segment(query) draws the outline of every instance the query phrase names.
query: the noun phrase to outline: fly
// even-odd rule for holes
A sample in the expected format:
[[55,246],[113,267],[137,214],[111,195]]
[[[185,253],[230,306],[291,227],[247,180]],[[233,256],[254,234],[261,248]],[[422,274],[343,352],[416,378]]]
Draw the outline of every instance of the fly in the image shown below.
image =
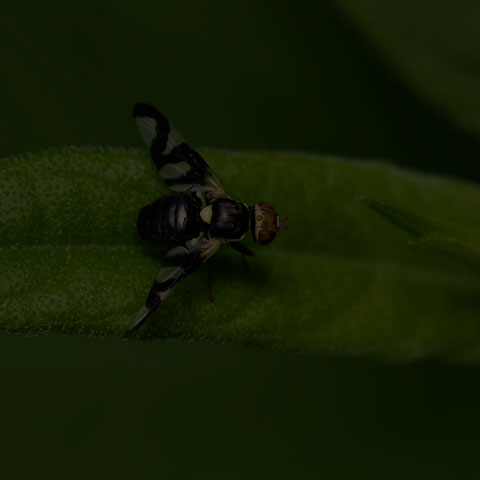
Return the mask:
[[272,242],[280,227],[287,228],[273,207],[268,202],[257,202],[252,207],[230,198],[225,192],[219,180],[202,157],[186,143],[181,135],[169,121],[153,106],[139,102],[133,109],[133,115],[141,135],[150,151],[152,159],[162,179],[174,193],[162,197],[141,209],[137,222],[137,229],[142,238],[167,242],[171,245],[144,304],[137,314],[134,325],[125,333],[127,337],[137,330],[167,297],[180,282],[214,254],[222,244],[227,243],[242,254],[254,256],[253,252],[240,243],[249,229],[256,244],[265,245]]

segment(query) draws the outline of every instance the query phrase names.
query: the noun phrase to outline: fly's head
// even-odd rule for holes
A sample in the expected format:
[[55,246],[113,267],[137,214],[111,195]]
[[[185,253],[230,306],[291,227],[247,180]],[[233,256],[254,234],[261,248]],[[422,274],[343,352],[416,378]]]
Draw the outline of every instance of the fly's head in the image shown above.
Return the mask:
[[280,218],[272,205],[266,202],[258,202],[250,209],[251,215],[250,225],[253,239],[258,245],[265,245],[271,243],[275,237],[278,231],[281,227],[288,230],[290,228],[284,224],[289,218]]

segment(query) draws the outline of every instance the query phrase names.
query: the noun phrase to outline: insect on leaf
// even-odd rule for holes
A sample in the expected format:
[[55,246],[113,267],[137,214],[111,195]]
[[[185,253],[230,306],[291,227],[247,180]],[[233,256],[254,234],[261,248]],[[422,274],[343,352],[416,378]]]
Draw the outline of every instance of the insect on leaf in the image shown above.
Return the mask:
[[[208,299],[209,267],[203,266],[183,282],[139,333],[138,338],[179,337],[246,344],[318,354],[363,355],[402,360],[428,356],[475,361],[480,360],[480,277],[478,266],[480,235],[480,190],[475,184],[404,171],[385,163],[361,163],[293,153],[200,151],[229,192],[233,187],[238,198],[249,204],[261,199],[269,200],[282,215],[290,215],[291,232],[283,234],[269,247],[253,246],[257,257],[243,261],[239,253],[223,246],[209,262],[214,303]],[[46,151],[0,161],[0,325],[1,331],[34,334],[57,332],[102,336],[122,336],[145,298],[168,248],[140,241],[135,225],[139,209],[167,192],[145,151],[88,148]]]

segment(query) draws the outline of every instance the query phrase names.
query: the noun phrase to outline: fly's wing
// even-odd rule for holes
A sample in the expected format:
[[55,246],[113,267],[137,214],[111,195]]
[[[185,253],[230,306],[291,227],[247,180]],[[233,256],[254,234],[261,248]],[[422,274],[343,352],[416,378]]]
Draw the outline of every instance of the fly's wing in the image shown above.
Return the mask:
[[138,312],[134,324],[126,333],[127,337],[137,330],[167,297],[179,283],[183,279],[197,268],[217,251],[222,242],[221,240],[204,236],[186,242],[185,245],[179,245],[170,249],[167,254],[148,295],[145,305]]
[[172,190],[181,192],[190,191],[202,191],[206,193],[208,199],[212,201],[219,197],[226,196],[222,186],[216,176],[202,157],[186,143],[181,135],[169,121],[154,107],[148,104],[138,103],[133,110],[133,115],[143,139],[150,150],[151,155],[161,177]]

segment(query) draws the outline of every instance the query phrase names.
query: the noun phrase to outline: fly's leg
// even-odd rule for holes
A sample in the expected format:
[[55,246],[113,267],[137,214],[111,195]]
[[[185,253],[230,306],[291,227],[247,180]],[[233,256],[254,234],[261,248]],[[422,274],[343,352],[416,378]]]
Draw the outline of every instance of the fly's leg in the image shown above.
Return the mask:
[[208,298],[210,303],[212,303],[214,302],[213,291],[212,272],[212,267],[210,263],[208,266]]
[[254,251],[252,251],[240,243],[238,242],[232,242],[228,244],[231,246],[236,250],[244,255],[251,256],[249,257],[253,257],[256,255]]

